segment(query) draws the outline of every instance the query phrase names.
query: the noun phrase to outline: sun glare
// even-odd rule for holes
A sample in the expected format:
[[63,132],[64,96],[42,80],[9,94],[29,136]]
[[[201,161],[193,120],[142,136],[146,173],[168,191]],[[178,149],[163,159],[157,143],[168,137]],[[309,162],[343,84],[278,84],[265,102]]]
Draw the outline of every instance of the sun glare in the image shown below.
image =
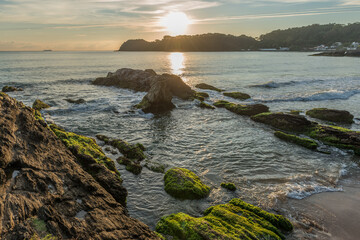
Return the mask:
[[161,26],[165,27],[169,34],[173,36],[180,35],[185,33],[189,24],[191,24],[190,20],[186,14],[182,12],[170,12],[170,13],[162,18],[161,18],[160,22]]

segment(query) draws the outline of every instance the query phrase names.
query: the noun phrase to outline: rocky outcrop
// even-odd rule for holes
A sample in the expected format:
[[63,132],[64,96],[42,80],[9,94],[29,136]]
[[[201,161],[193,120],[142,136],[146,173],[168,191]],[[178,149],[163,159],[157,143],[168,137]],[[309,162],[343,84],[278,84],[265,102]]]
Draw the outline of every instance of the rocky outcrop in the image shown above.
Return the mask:
[[248,105],[242,104],[237,104],[228,102],[228,101],[221,100],[216,102],[213,105],[219,108],[225,108],[230,111],[240,115],[251,116],[262,113],[268,112],[270,110],[269,109],[266,105],[260,104],[246,104]]
[[[126,209],[120,202],[99,183],[100,177],[115,176],[108,168],[88,157],[87,152],[78,154],[84,159],[78,159],[52,131],[47,127],[45,122],[34,117],[32,109],[0,92],[0,175],[1,183],[0,194],[1,198],[0,207],[0,239],[36,239],[53,236],[60,239],[158,239],[158,237],[144,224],[128,216]],[[92,165],[91,170],[95,170],[97,165],[98,179],[96,179],[83,168],[84,163]]]
[[159,82],[165,81],[168,89],[172,96],[178,97],[182,99],[189,99],[193,96],[193,92],[189,86],[183,82],[181,78],[178,76],[170,74],[166,74],[158,75],[154,70],[150,69],[144,70],[146,71],[123,68],[118,70],[114,73],[108,73],[107,77],[101,77],[94,80],[92,84],[96,85],[109,86],[113,86],[121,88],[131,89],[131,90],[147,92],[150,90],[154,82],[161,81]]
[[202,108],[205,108],[214,110],[216,108],[214,107],[213,106],[202,101],[202,103],[201,101],[199,105],[201,109]]
[[63,99],[66,101],[70,103],[77,104],[81,104],[87,102],[85,100],[81,98],[82,99]]
[[220,89],[208,84],[204,83],[201,83],[194,86],[197,88],[207,90],[211,90],[220,92],[224,90],[222,90]]
[[260,208],[247,203],[239,199],[232,199],[229,203],[213,206],[205,210],[203,217],[196,218],[183,213],[172,214],[164,217],[157,223],[156,231],[166,236],[170,236],[174,239],[238,239],[236,240],[248,239],[261,240],[259,239],[278,240],[285,239],[284,233],[292,231],[293,227],[289,220],[282,216],[270,213],[265,211]]
[[312,150],[317,149],[318,145],[314,140],[306,138],[296,136],[296,135],[289,134],[279,131],[277,131],[273,134],[277,137],[285,141],[293,143],[304,147]]
[[354,116],[347,111],[343,110],[339,110],[323,108],[314,108],[314,109],[307,111],[306,114],[307,115],[311,117],[327,121],[335,122],[340,123],[353,123],[353,120]]
[[177,198],[184,199],[200,199],[206,197],[210,193],[210,188],[202,182],[198,176],[189,170],[182,168],[172,168],[166,172],[164,177],[165,187],[165,191],[172,196]]
[[13,86],[5,86],[2,88],[2,92],[10,92],[19,91],[23,91],[23,90],[22,88],[18,88]]
[[33,104],[32,107],[34,109],[39,111],[43,109],[50,108],[51,106],[38,99],[36,99]]
[[237,92],[224,92],[223,95],[226,96],[230,97],[235,99],[244,100],[251,98],[251,96],[245,93]]

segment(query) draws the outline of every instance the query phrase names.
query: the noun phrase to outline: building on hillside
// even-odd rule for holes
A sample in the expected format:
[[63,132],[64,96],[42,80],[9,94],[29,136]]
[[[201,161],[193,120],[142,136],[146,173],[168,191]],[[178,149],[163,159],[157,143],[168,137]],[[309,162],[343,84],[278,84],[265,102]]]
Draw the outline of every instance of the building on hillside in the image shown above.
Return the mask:
[[357,50],[358,49],[360,45],[359,42],[354,42],[352,43],[351,43],[349,47],[348,46],[347,50]]

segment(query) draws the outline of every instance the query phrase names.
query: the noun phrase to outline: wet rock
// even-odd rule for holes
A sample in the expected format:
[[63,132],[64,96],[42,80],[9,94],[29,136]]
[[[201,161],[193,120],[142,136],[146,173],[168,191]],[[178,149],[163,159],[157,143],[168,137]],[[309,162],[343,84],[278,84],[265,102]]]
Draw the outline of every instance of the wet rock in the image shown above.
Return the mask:
[[151,171],[159,173],[165,173],[165,166],[161,164],[157,163],[154,163],[146,162],[145,167],[147,168]]
[[83,99],[76,99],[78,100],[74,99],[63,99],[66,101],[70,103],[77,104],[81,104],[87,102]]
[[236,189],[236,187],[234,183],[228,182],[223,182],[222,184],[221,182],[221,187],[225,188],[231,191],[235,191]]
[[244,100],[251,98],[251,96],[245,93],[237,92],[224,92],[223,95],[226,96],[230,97],[235,99]]
[[[59,239],[160,239],[146,225],[128,216],[126,208],[114,196],[124,194],[124,189],[119,182],[112,179],[117,176],[106,166],[97,162],[95,153],[90,153],[90,149],[81,152],[82,147],[77,144],[73,144],[74,141],[85,147],[77,137],[62,130],[58,131],[59,138],[48,128],[35,119],[32,109],[1,93],[0,100],[0,167],[6,174],[11,174],[13,169],[19,171],[15,178],[7,178],[1,185],[0,195],[2,200],[0,215],[2,221],[0,231],[1,239],[31,239],[55,237]],[[82,220],[75,216],[82,211],[86,212]],[[106,189],[112,189],[119,191],[112,194]],[[76,203],[78,199],[82,200],[81,204]],[[32,136],[36,133],[36,142]],[[89,143],[87,138],[84,143]],[[72,152],[76,153],[76,157]]]
[[318,145],[314,140],[306,138],[299,137],[295,135],[285,133],[280,131],[277,131],[273,134],[277,137],[285,141],[293,143],[304,147],[310,149],[314,150],[317,149]]
[[312,128],[313,123],[308,120],[303,116],[282,113],[278,113],[266,112],[267,113],[263,113],[256,115],[252,116],[251,119],[257,122],[260,122],[271,126],[285,131],[296,132],[306,132],[311,126]]
[[207,185],[203,184],[199,177],[189,170],[182,168],[172,168],[166,172],[164,177],[165,187],[165,191],[172,196],[176,198],[185,199],[199,199],[204,198],[209,195],[210,189]]
[[23,91],[23,90],[22,88],[18,88],[13,86],[5,86],[2,88],[2,92],[10,92],[19,91]]
[[129,159],[125,157],[120,157],[116,159],[118,163],[126,166],[126,170],[130,172],[131,172],[136,175],[140,174],[142,170],[142,166],[140,164],[138,160],[130,159]]
[[38,99],[36,99],[33,104],[32,107],[34,109],[39,111],[43,109],[50,108],[50,105],[49,105]]
[[282,216],[273,214],[265,211],[257,207],[247,203],[239,199],[233,199],[229,203],[214,206],[207,209],[204,213],[203,217],[194,218],[184,213],[178,213],[163,217],[157,224],[156,231],[166,236],[170,236],[176,239],[261,239],[278,240],[285,239],[284,233],[294,230],[289,220]]
[[207,90],[211,90],[220,92],[224,90],[222,90],[220,89],[208,84],[204,83],[201,83],[194,86],[197,88]]
[[343,110],[339,110],[323,108],[314,108],[314,109],[307,111],[306,114],[307,115],[311,117],[327,121],[335,122],[340,123],[353,123],[353,120],[354,116],[347,111]]
[[214,109],[216,108],[211,105],[204,102],[200,102],[199,106],[202,108],[213,109]]
[[168,111],[174,108],[175,108],[175,106],[172,102],[172,93],[171,93],[166,80],[158,80],[153,82],[152,81],[150,90],[148,92],[144,97],[140,103],[135,106],[135,107],[140,109],[144,112],[147,113],[151,112],[152,113],[160,113]]
[[251,116],[269,111],[269,109],[266,105],[260,104],[246,104],[248,105],[242,104],[237,104],[228,102],[228,101],[221,100],[214,103],[214,106],[221,108],[225,108],[230,111],[235,113],[241,115]]
[[199,92],[193,91],[193,98],[196,99],[201,100],[199,101],[204,101],[206,97],[207,98],[210,97],[208,96],[210,95],[204,92]]

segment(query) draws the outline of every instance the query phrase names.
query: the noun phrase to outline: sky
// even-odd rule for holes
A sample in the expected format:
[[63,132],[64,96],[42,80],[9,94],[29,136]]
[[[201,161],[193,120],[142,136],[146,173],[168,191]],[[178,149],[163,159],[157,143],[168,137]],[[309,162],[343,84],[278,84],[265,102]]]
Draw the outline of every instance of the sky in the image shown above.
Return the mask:
[[170,34],[161,22],[162,18],[171,12],[181,12],[186,14],[192,23],[187,27],[185,34],[197,34],[213,32],[237,35],[244,34],[255,37],[273,30],[315,24],[338,23],[343,24],[360,22],[360,0],[210,0],[134,0],[128,1],[120,0],[0,0],[0,51],[32,51],[50,49],[59,51],[64,50],[74,50],[83,51],[116,50],[125,41],[129,39],[143,39],[151,41]]

